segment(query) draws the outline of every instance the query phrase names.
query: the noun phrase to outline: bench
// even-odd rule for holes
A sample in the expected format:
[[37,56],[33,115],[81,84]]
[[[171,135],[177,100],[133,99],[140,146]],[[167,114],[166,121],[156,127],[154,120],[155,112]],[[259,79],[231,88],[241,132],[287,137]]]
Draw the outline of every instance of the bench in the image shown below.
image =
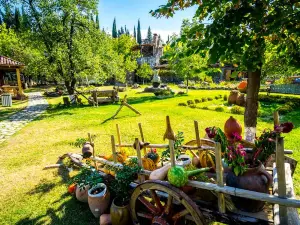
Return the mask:
[[89,99],[89,103],[94,105],[94,104],[109,103],[114,102],[112,103],[119,101],[118,91],[114,90],[92,90],[91,92],[91,96],[87,99]]

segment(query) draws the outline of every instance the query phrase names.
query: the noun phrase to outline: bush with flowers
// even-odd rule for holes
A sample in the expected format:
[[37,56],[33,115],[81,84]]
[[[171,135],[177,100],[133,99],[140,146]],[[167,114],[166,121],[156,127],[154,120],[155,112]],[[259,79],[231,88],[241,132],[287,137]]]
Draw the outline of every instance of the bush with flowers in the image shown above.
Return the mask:
[[250,167],[255,167],[261,163],[265,164],[270,157],[275,151],[276,147],[276,138],[280,137],[281,133],[289,133],[294,127],[292,123],[286,122],[274,127],[274,130],[264,130],[260,137],[257,138],[254,144],[252,157],[250,158],[246,157],[246,152],[244,151],[244,147],[241,143],[246,142],[242,138],[238,133],[233,133],[231,138],[228,141],[224,133],[220,128],[214,127],[209,127],[205,129],[208,137],[221,144],[222,154],[224,158],[225,163],[230,167],[236,176],[242,175]]

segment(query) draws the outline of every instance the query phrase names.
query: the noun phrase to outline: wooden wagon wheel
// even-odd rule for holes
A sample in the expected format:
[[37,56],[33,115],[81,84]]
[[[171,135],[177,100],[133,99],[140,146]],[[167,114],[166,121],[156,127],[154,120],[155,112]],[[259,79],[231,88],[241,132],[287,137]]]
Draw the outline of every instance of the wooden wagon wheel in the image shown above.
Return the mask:
[[171,185],[168,182],[156,180],[158,181],[147,181],[137,186],[134,191],[131,197],[130,204],[131,212],[133,221],[135,225],[153,224],[160,225],[166,225],[187,224],[183,222],[188,218],[193,224],[200,225],[205,224],[205,220],[197,205],[183,192],[177,188]]

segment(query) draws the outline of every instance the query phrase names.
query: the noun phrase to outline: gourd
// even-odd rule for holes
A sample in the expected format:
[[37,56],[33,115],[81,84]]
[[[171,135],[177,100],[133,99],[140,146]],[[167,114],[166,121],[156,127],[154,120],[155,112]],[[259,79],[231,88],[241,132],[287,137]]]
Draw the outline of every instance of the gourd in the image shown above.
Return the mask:
[[147,170],[152,171],[156,169],[157,167],[155,163],[149,158],[143,158],[142,160],[143,168]]
[[76,189],[76,184],[72,183],[74,184],[72,184],[68,187],[68,191],[70,194],[74,194]]
[[152,160],[155,164],[157,164],[159,160],[159,156],[156,151],[156,149],[150,149],[150,150],[145,156],[145,158],[148,158]]
[[170,170],[171,165],[169,164],[168,164],[164,166],[158,169],[157,169],[152,172],[151,173],[149,177],[149,180],[164,180],[167,175],[169,168]]
[[199,158],[195,156],[194,156],[192,160],[192,165],[196,166],[194,167],[199,167],[201,165],[200,162]]
[[201,167],[203,168],[207,167],[211,167],[215,168],[215,156],[214,151],[210,150],[205,150],[207,151],[201,151],[200,156],[199,154],[199,159]]
[[240,123],[234,118],[231,115],[230,117],[226,122],[224,126],[224,132],[227,138],[230,139],[232,138],[233,133],[238,133],[240,136],[242,133],[242,127]]
[[247,81],[243,81],[237,86],[239,87],[237,87],[240,92],[242,93],[246,93],[247,87]]
[[203,172],[209,171],[211,169],[209,168],[203,168],[191,171],[185,171],[183,167],[178,166],[174,166],[168,170],[168,181],[173,185],[177,187],[182,187],[188,182],[188,178],[189,176],[193,176]]
[[[124,163],[127,158],[126,154],[124,153],[118,153],[120,152],[116,153],[117,158],[116,156],[118,162],[120,163]],[[109,161],[113,161],[113,155],[111,154],[107,156],[102,157],[105,159]]]

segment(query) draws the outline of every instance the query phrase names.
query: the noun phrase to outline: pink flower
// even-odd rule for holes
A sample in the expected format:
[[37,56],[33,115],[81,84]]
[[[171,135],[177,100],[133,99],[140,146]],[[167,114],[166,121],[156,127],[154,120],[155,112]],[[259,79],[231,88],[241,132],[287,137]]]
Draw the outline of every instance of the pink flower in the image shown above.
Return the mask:
[[232,134],[232,136],[235,141],[239,141],[242,140],[242,137],[239,133],[235,132]]

